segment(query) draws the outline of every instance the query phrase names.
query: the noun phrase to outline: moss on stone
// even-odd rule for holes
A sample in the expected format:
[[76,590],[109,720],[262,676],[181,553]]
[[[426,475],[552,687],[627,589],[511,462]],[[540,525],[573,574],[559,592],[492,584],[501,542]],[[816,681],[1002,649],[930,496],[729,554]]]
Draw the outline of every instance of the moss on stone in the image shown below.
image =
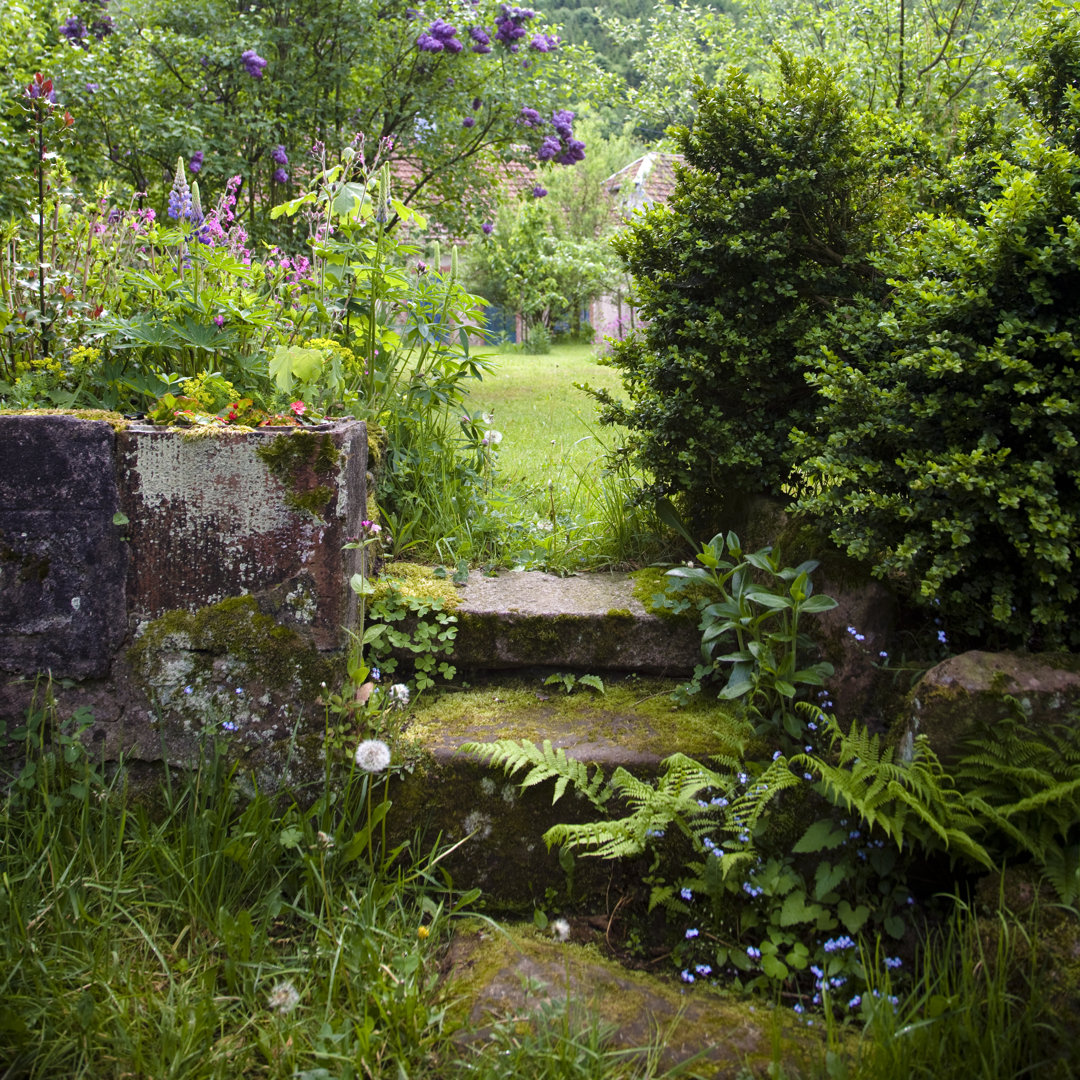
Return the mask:
[[[224,659],[235,683],[254,683],[271,691],[288,691],[303,701],[315,701],[322,682],[335,680],[336,658],[322,654],[295,631],[283,626],[262,612],[253,596],[231,598],[193,612],[185,610],[172,611],[149,623],[129,650],[128,659],[145,684],[167,703],[178,697],[177,683],[192,685],[201,678],[217,678],[213,668],[215,660]],[[173,669],[162,657],[178,653],[187,654]]]
[[37,416],[68,416],[91,421],[99,421],[107,423],[117,432],[126,429],[132,422],[119,413],[111,410],[97,409],[74,409],[48,408],[46,409],[0,409],[0,415]]
[[686,707],[675,708],[669,696],[678,684],[675,680],[645,679],[606,682],[604,697],[550,693],[540,688],[538,680],[521,677],[473,689],[422,697],[411,711],[405,734],[421,746],[503,738],[528,738],[540,743],[545,737],[567,747],[605,745],[625,751],[628,755],[660,758],[676,751],[703,758],[720,753],[741,756],[748,730],[731,703],[701,698]]
[[330,434],[318,434],[297,429],[256,447],[255,452],[271,473],[286,489],[286,503],[296,510],[308,513],[317,519],[335,494],[333,488],[326,484],[304,487],[304,476],[310,469],[318,478],[327,478],[333,474],[339,462],[340,453]]
[[375,590],[372,601],[386,598],[392,591],[405,598],[437,602],[443,611],[455,611],[461,604],[461,593],[449,578],[436,578],[433,568],[418,564],[402,562],[395,562],[384,565],[381,578],[374,585]]

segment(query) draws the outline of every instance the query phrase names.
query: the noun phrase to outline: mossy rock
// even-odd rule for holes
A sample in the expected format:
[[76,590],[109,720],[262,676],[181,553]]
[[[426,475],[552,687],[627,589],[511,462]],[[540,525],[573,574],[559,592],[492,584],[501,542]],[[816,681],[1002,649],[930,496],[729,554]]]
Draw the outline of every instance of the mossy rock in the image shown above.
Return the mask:
[[[198,758],[208,738],[225,738],[258,774],[260,784],[293,783],[286,774],[294,767],[304,774],[321,769],[323,717],[316,703],[324,686],[340,684],[344,663],[340,653],[321,653],[304,636],[263,613],[253,596],[231,598],[195,611],[171,611],[145,626],[127,653],[134,680],[156,709],[150,736],[160,742],[162,759],[181,764]],[[304,736],[304,719],[313,720],[318,731],[313,743]]]
[[576,943],[591,936],[581,920],[570,921],[571,942],[559,942],[529,926],[463,928],[454,939],[442,966],[455,1005],[452,1018],[468,1024],[469,1039],[489,1038],[492,1024],[511,1017],[521,1023],[542,1022],[542,1007],[565,1002],[571,1024],[610,1028],[610,1047],[629,1051],[660,1040],[660,1067],[669,1069],[697,1057],[692,1074],[727,1080],[748,1077],[813,1075],[826,1056],[822,1030],[804,1025],[791,1011],[702,987],[689,988],[666,978],[626,969],[601,955],[596,945]]

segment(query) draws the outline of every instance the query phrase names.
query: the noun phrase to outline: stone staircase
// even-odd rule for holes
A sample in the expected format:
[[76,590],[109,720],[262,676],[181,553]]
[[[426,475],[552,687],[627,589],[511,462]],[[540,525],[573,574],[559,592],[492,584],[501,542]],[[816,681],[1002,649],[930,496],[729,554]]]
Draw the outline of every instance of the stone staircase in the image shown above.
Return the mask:
[[521,791],[520,782],[460,751],[464,744],[508,739],[549,740],[552,746],[609,774],[621,766],[639,775],[655,775],[662,759],[678,750],[703,758],[729,748],[735,735],[729,706],[707,697],[676,711],[669,695],[688,677],[699,657],[699,634],[693,621],[656,616],[635,596],[636,580],[628,574],[585,574],[564,578],[537,572],[510,572],[491,578],[474,572],[462,589],[453,662],[462,670],[453,688],[438,695],[423,695],[407,713],[403,735],[430,765],[414,772],[393,797],[401,819],[414,824],[426,816],[447,842],[468,839],[446,862],[460,888],[481,887],[491,904],[528,912],[554,894],[580,903],[608,891],[619,875],[639,875],[640,868],[578,858],[572,867],[544,846],[542,833],[556,822],[588,820],[597,813],[587,801],[570,793],[553,806],[551,782]]

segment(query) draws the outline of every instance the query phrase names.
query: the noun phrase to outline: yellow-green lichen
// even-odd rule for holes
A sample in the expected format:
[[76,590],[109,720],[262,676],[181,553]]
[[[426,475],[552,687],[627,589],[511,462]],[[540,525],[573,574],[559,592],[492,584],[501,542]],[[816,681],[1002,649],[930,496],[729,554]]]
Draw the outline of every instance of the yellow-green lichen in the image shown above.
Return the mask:
[[461,593],[449,578],[436,578],[432,568],[418,564],[399,562],[386,564],[379,579],[374,586],[373,601],[384,599],[393,592],[404,598],[438,602],[443,611],[455,611],[461,605]]

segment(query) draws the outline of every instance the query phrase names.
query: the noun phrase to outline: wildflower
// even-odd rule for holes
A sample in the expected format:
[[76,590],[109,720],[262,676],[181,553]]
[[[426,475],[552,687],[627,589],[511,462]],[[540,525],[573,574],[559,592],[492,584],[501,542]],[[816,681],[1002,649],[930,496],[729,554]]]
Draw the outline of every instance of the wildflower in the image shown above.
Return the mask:
[[684,982],[691,983],[695,982],[695,976],[688,971],[687,969],[683,969],[681,973],[681,977]]
[[695,938],[699,935],[699,930],[695,928],[688,928],[685,933],[685,938],[688,940]]
[[680,891],[680,895],[683,900],[688,901],[692,900],[693,896],[692,890],[687,887],[683,887]]
[[772,760],[775,761],[779,759],[782,755],[782,750],[776,750],[772,756]]
[[182,160],[178,160],[168,200],[167,212],[169,217],[174,220],[190,220],[193,208],[191,190],[185,178]]
[[805,1010],[803,1005],[800,1003],[796,1003],[793,1007],[793,1011],[798,1014],[803,1014]]
[[398,683],[392,685],[389,690],[389,698],[394,707],[399,708],[403,708],[409,704],[410,698],[410,692],[408,686],[404,684]]
[[705,964],[699,964],[695,966],[695,971],[698,975],[707,976],[712,973],[711,965]]
[[235,690],[235,694],[239,696],[243,696],[244,692],[243,688],[239,687],[238,686]]
[[226,731],[233,732],[238,730],[238,726],[235,722],[231,721],[223,721],[221,725],[222,729]]
[[317,840],[320,847],[325,850],[331,850],[335,845],[335,841],[332,836],[321,830],[317,831]]
[[850,948],[854,948],[855,944],[851,937],[847,935],[834,939],[830,939],[825,942],[823,947],[826,953],[830,953],[844,950]]
[[184,687],[184,691],[185,695],[189,695],[193,693],[193,687],[190,685]]
[[884,962],[887,968],[892,969],[901,967],[903,962],[899,957],[885,957]]
[[939,630],[937,633],[938,640],[940,644],[945,645],[947,644],[947,636],[944,630]]
[[300,996],[293,984],[288,981],[282,981],[275,985],[268,998],[268,1004],[270,1009],[282,1015],[287,1014],[293,1010],[299,1002]]
[[428,927],[424,925],[419,925],[417,932],[418,939],[423,940],[427,939],[430,932]]
[[300,401],[296,401],[290,404],[290,410],[298,417],[302,416],[307,411],[307,407],[301,399]]
[[426,273],[428,268],[427,264],[419,260],[416,265],[416,271],[418,274],[422,274]]
[[359,744],[355,753],[355,764],[364,771],[370,773],[384,772],[389,767],[391,760],[391,753],[389,747],[380,740],[365,740]]
[[494,230],[494,224],[490,222],[486,222],[481,225],[482,232],[486,235],[491,235]]
[[861,1003],[861,995],[855,995],[848,1003],[848,1008],[851,1009],[857,1008]]
[[225,318],[223,314],[219,314],[213,317],[212,321],[219,329],[223,327],[225,322]]
[[374,668],[371,672],[370,677],[373,682],[379,682],[381,679],[381,673],[378,668]]
[[564,918],[558,918],[551,923],[551,932],[553,937],[560,942],[564,942],[569,939],[571,927],[568,921]]
[[246,73],[252,78],[259,79],[263,78],[263,69],[267,66],[267,62],[264,58],[260,57],[254,49],[247,49],[241,55],[241,59],[245,68]]
[[746,950],[746,955],[752,960],[759,960],[761,957],[760,949],[749,945]]

